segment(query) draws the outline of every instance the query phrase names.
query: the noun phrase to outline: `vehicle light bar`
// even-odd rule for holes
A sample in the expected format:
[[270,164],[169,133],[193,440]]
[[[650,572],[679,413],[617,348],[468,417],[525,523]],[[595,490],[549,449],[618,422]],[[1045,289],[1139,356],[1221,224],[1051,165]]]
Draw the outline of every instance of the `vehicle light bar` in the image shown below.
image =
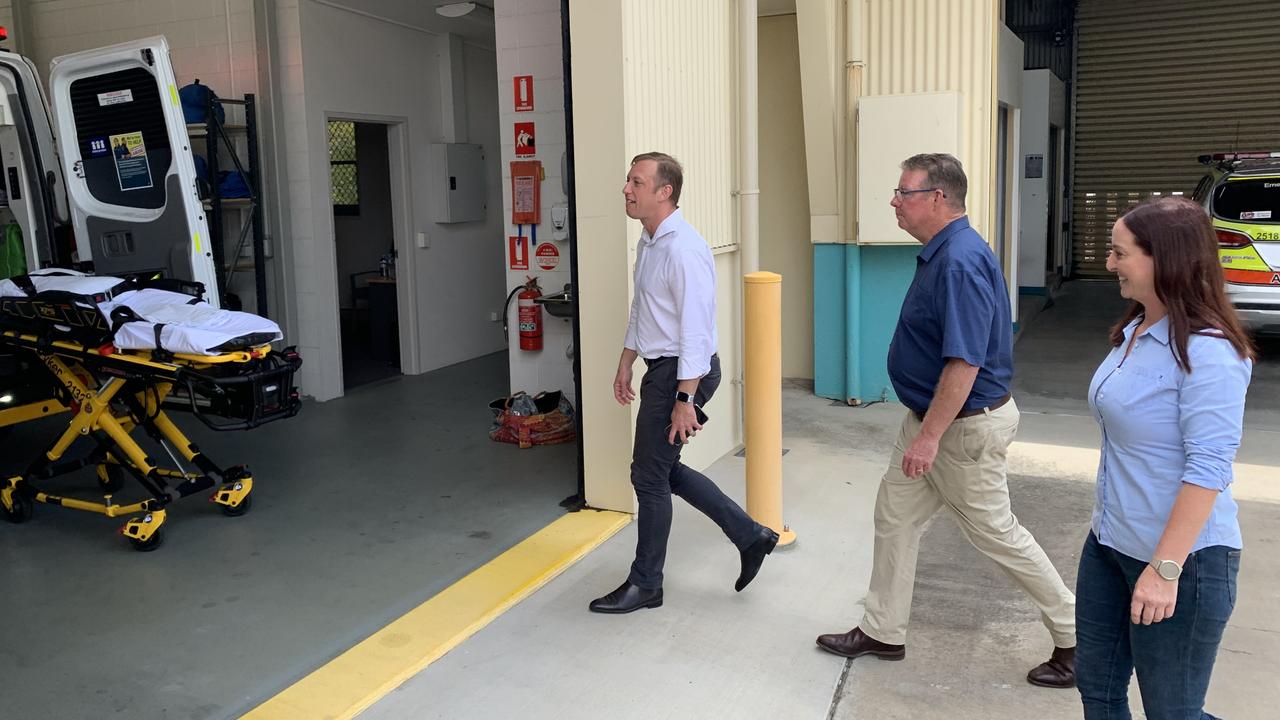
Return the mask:
[[1213,162],[1224,162],[1247,159],[1263,159],[1280,158],[1280,151],[1248,151],[1246,152],[1217,153],[1202,155],[1198,156],[1198,161],[1202,164],[1209,164]]

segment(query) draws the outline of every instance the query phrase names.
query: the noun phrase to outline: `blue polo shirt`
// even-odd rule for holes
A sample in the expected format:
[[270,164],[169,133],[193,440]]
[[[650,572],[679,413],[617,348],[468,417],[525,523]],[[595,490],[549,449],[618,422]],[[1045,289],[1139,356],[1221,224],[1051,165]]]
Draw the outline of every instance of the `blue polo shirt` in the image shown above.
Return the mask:
[[947,359],[957,358],[980,368],[963,410],[978,410],[1008,395],[1012,372],[1011,316],[1007,288],[993,251],[970,225],[966,216],[947,224],[918,254],[916,272],[905,297],[888,355],[888,371],[898,399],[913,411],[927,411]]

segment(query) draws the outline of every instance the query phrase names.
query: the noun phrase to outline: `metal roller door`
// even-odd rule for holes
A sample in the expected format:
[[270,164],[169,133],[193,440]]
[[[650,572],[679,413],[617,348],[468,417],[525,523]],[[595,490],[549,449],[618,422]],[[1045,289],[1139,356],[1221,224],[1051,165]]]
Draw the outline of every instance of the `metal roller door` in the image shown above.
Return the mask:
[[1202,0],[1081,0],[1078,9],[1073,196],[1073,275],[1080,277],[1106,276],[1105,259],[1111,224],[1126,207],[1152,194],[1191,193],[1204,169],[1195,161],[1198,154],[1236,150],[1280,150],[1280,3],[1272,0],[1229,0],[1221,3]]

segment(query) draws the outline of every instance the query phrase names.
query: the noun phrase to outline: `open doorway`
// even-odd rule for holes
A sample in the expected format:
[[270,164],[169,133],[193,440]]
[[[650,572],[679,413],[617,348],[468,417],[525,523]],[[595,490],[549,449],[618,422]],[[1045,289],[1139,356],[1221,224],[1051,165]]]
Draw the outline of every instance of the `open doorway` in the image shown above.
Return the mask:
[[1047,176],[1049,184],[1048,221],[1047,234],[1048,250],[1045,254],[1045,270],[1047,274],[1061,273],[1062,242],[1061,221],[1061,210],[1063,194],[1063,185],[1061,173],[1062,131],[1057,125],[1050,125]]
[[396,267],[388,131],[384,124],[332,119],[328,121],[328,142],[336,259],[344,389],[349,389],[400,374],[399,319],[397,300]]

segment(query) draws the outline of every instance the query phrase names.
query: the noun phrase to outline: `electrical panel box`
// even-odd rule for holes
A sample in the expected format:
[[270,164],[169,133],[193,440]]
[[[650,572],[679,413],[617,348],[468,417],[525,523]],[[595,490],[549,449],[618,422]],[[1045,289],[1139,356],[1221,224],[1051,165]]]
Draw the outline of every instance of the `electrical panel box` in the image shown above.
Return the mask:
[[962,137],[961,96],[958,92],[912,94],[859,97],[858,111],[857,167],[858,244],[918,244],[915,239],[898,227],[894,211],[889,205],[901,175],[900,162],[917,153],[947,153],[959,157]]
[[482,146],[473,144],[449,143],[436,143],[429,146],[428,158],[429,180],[433,198],[434,220],[437,224],[483,221],[486,215],[487,195],[485,155]]

